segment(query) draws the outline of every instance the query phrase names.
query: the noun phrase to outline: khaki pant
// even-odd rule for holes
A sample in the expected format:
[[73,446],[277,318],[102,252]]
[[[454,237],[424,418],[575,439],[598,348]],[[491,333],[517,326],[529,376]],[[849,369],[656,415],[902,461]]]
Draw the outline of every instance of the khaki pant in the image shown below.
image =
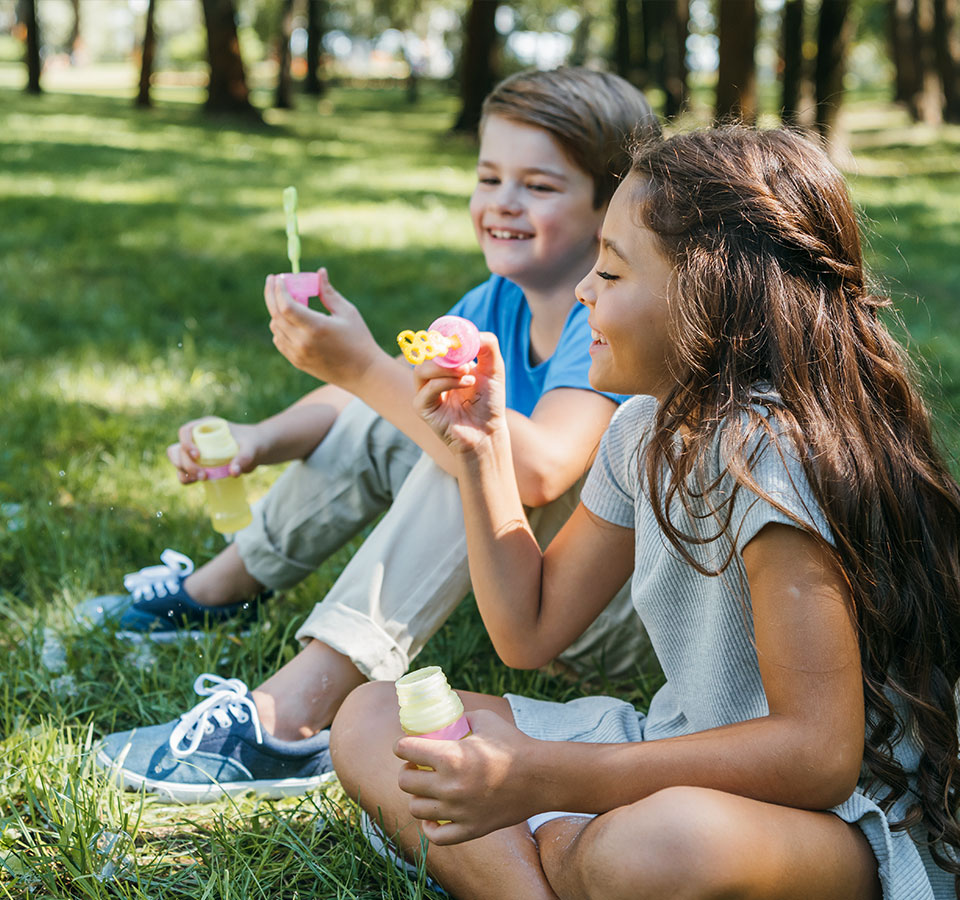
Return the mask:
[[[254,522],[236,536],[237,546],[247,571],[264,585],[276,589],[291,587],[316,569],[334,551],[386,509],[385,514],[349,562],[325,598],[318,603],[296,635],[303,642],[315,637],[349,657],[368,679],[396,680],[471,588],[462,510],[457,481],[437,467],[412,441],[361,402],[353,400],[339,416],[331,431],[305,461],[292,463],[254,509]],[[607,674],[621,674],[651,657],[650,645],[630,602],[628,583],[580,638],[559,658],[581,670],[601,660]],[[530,522],[544,547],[578,504],[579,483],[557,501],[530,512]]]

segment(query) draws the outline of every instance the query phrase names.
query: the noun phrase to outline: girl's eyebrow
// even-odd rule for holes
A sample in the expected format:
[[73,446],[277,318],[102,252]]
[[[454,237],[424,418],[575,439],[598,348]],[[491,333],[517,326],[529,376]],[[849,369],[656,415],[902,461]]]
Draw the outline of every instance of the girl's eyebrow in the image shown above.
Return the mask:
[[625,255],[616,244],[615,242],[608,238],[604,237],[601,242],[602,247],[608,250],[621,259],[625,263],[629,263]]

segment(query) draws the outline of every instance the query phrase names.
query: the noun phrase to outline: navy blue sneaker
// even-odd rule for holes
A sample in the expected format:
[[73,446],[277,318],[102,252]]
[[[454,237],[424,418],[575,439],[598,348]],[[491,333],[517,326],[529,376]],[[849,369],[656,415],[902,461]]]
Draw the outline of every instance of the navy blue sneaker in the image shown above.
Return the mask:
[[194,570],[192,559],[168,547],[161,555],[162,565],[147,567],[124,576],[125,593],[96,597],[77,605],[73,612],[75,620],[88,628],[114,624],[119,637],[135,641],[146,637],[161,642],[200,637],[205,626],[230,620],[242,626],[256,622],[260,603],[269,598],[273,592],[265,592],[250,600],[223,606],[205,606],[190,598],[182,583]]
[[126,789],[147,791],[184,803],[200,803],[250,793],[272,798],[299,796],[335,777],[329,750],[329,728],[305,740],[282,741],[262,730],[256,706],[244,682],[203,673],[194,682],[195,691],[206,698],[178,719],[161,725],[111,734],[103,740],[95,761]]

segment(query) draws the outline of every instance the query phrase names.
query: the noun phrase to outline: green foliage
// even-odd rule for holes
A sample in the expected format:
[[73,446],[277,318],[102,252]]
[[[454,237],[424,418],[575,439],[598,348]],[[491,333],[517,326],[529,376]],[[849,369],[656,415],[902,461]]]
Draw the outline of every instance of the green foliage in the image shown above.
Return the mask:
[[[250,797],[190,810],[114,789],[91,766],[95,738],[117,729],[169,720],[193,704],[191,685],[198,672],[214,671],[257,683],[297,653],[294,629],[348,561],[356,540],[285,597],[282,609],[242,644],[218,629],[189,646],[132,648],[106,632],[83,633],[69,619],[75,602],[118,587],[122,573],[154,562],[163,546],[178,547],[204,562],[223,547],[206,522],[196,490],[179,487],[163,454],[181,421],[206,412],[252,422],[275,411],[314,386],[273,350],[261,297],[263,276],[286,267],[282,188],[298,187],[304,266],[327,265],[334,283],[360,307],[385,347],[401,328],[423,326],[486,275],[466,214],[474,147],[444,131],[454,117],[454,99],[429,93],[412,109],[401,93],[336,90],[318,105],[300,97],[295,111],[270,113],[265,127],[204,120],[195,106],[171,103],[136,113],[126,100],[54,93],[35,99],[10,90],[0,93],[0,395],[3,412],[0,473],[0,896],[179,898],[433,897],[371,852],[354,825],[355,810],[335,786],[300,800],[261,803]],[[853,105],[854,193],[867,218],[871,266],[900,305],[914,351],[928,359],[939,424],[952,447],[960,441],[960,325],[953,292],[959,283],[960,131],[918,133],[895,112]],[[624,686],[595,675],[588,685],[557,673],[508,671],[496,660],[473,604],[467,602],[428,645],[419,661],[442,664],[456,686],[497,693],[512,691],[561,700],[599,689],[645,705],[659,682],[644,672]],[[277,473],[265,470],[251,476],[254,494],[263,494]]]

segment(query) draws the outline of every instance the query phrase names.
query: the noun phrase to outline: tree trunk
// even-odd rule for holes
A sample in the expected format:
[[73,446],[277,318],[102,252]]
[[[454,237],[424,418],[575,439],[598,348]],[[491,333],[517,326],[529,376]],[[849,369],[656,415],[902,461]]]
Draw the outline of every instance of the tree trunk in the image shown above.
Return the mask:
[[945,120],[952,123],[960,122],[960,48],[957,35],[957,0],[934,0],[934,26],[936,61],[944,97],[943,115]]
[[322,40],[325,30],[325,6],[326,0],[307,0],[307,42],[306,55],[307,69],[304,87],[305,93],[316,96],[325,94],[326,86],[319,74],[321,55]]
[[292,30],[292,12],[293,0],[283,0],[280,9],[277,43],[278,71],[274,103],[275,108],[286,109],[293,109],[290,42]]
[[632,68],[630,41],[630,18],[628,4],[628,0],[615,0],[615,30],[614,53],[614,69],[620,77],[629,80],[631,76]]
[[686,42],[689,30],[689,9],[688,0],[672,0],[665,4],[663,67],[663,86],[665,93],[665,116],[669,118],[678,115],[686,104],[687,96],[687,81]]
[[146,18],[142,50],[142,55],[138,94],[135,103],[136,107],[149,108],[152,104],[150,93],[150,86],[156,49],[155,20],[155,6],[156,0],[149,0],[146,12]]
[[939,75],[937,71],[933,36],[934,16],[932,0],[914,0],[912,11],[913,39],[913,53],[917,63],[917,90],[911,106],[916,120],[935,125],[942,123],[942,99]]
[[757,16],[755,0],[720,0],[718,29],[719,43],[719,59],[715,114],[717,121],[737,119],[751,125],[756,122],[757,104],[755,53],[757,26]]
[[493,86],[494,81],[493,66],[493,53],[496,39],[495,18],[497,3],[490,0],[472,0],[467,16],[464,39],[464,47],[461,68],[461,110],[453,126],[453,131],[476,133],[479,124],[482,102]]
[[642,14],[642,36],[640,44],[642,48],[642,67],[644,74],[641,87],[654,86],[663,88],[666,80],[665,59],[664,50],[667,38],[666,30],[666,2],[641,2],[640,7]]
[[783,57],[781,115],[784,123],[794,126],[800,123],[800,107],[803,79],[803,56],[802,49],[804,33],[803,0],[786,0],[782,20],[782,51]]
[[206,25],[209,69],[208,97],[205,106],[207,111],[249,114],[257,114],[251,103],[238,41],[233,0],[201,0]]
[[574,31],[572,46],[569,57],[569,66],[581,66],[585,64],[588,56],[590,34],[593,23],[593,17],[588,11],[581,9],[581,17]]
[[816,127],[821,136],[828,141],[835,128],[843,94],[843,80],[845,69],[845,60],[851,34],[850,0],[823,0],[819,13],[815,75]]
[[77,42],[79,38],[81,25],[80,20],[80,0],[70,0],[72,15],[72,20],[71,29],[65,41],[65,48],[73,65],[74,57]]
[[889,39],[895,74],[895,101],[907,105],[913,118],[917,117],[913,104],[918,93],[918,77],[917,62],[913,54],[913,27],[912,20],[913,0],[888,0],[889,18]]
[[41,61],[40,48],[41,44],[35,0],[21,0],[19,14],[26,30],[25,60],[28,76],[26,91],[33,94],[41,94]]

